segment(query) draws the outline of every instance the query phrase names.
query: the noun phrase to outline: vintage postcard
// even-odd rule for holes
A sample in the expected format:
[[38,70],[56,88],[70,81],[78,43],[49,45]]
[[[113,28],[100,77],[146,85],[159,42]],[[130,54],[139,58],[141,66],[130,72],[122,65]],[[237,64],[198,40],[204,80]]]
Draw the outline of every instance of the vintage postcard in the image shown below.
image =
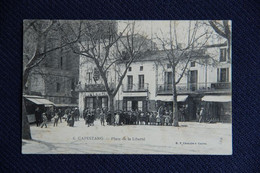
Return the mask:
[[204,155],[232,155],[232,150],[232,50],[231,42],[232,34],[231,20],[171,20],[165,21],[145,20],[23,20],[23,58],[22,149],[22,154],[173,154]]

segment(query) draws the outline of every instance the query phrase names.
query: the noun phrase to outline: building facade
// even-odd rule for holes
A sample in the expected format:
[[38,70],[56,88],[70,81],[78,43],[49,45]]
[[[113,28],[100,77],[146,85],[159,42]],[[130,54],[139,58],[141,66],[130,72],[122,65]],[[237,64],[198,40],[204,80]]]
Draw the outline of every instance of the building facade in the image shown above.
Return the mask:
[[[79,55],[74,54],[70,46],[66,46],[51,52],[47,54],[43,61],[41,62],[39,66],[34,68],[30,74],[28,81],[26,85],[26,93],[30,95],[35,95],[42,96],[52,102],[57,106],[68,105],[74,105],[78,104],[78,94],[75,89],[78,82],[79,77]],[[56,47],[61,44],[60,39],[58,39],[49,47]]]
[[[178,107],[185,107],[185,121],[198,121],[198,113],[201,107],[206,107],[208,117],[217,121],[227,122],[231,122],[231,61],[228,57],[226,44],[219,45],[206,46],[203,53],[207,56],[203,58],[197,58],[189,62],[187,69],[177,86],[177,93]],[[172,110],[173,101],[172,92],[172,74],[171,67],[166,59],[166,52],[161,50],[157,50],[155,51],[147,51],[142,58],[132,63],[115,98],[114,106],[116,110],[129,110],[152,111],[158,111],[159,107],[162,106],[168,111]],[[86,66],[80,69],[80,74],[79,81],[83,81],[84,85],[80,85],[79,94],[79,105],[81,112],[85,108],[95,108],[107,107],[108,103],[108,99],[102,79],[95,83],[93,81],[93,75],[95,74],[94,65],[88,62],[88,67]],[[108,79],[111,85],[116,85],[118,81],[116,70],[108,73]],[[181,63],[176,72],[176,78],[182,73]],[[118,68],[121,64],[117,64]]]

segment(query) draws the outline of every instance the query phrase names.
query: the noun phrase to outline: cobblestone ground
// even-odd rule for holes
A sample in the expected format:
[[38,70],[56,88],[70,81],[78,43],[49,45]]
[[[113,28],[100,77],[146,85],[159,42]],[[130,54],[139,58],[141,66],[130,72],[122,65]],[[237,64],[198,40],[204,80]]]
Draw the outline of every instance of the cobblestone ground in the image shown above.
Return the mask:
[[53,123],[48,123],[48,128],[41,128],[31,124],[31,131],[33,140],[23,140],[22,145],[22,153],[25,154],[94,154],[219,154],[223,155],[232,154],[232,124],[217,123],[213,124],[193,122],[180,122],[180,127],[166,126],[138,125],[112,126],[101,126],[99,121],[95,122],[94,126],[88,127],[85,124],[83,119],[80,119],[80,121],[76,121],[74,127],[69,127],[63,119],[63,122],[58,124],[58,127],[53,127]]

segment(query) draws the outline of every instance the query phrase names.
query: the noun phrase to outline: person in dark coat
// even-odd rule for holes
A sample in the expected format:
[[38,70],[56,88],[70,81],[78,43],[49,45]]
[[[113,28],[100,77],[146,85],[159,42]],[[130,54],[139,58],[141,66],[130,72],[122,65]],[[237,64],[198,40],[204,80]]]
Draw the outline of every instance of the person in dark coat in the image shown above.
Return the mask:
[[58,114],[58,118],[60,121],[61,124],[62,122],[62,114],[61,109],[58,109],[57,116]]
[[74,126],[75,118],[75,111],[72,111],[71,116],[72,114],[71,119],[70,126],[73,127]]
[[107,124],[107,125],[111,125],[111,115],[110,111],[108,111],[106,120]]
[[125,119],[124,121],[124,115],[122,111],[119,111],[119,123],[120,125],[124,124]]
[[74,113],[75,111],[75,120],[78,121],[79,121],[79,117],[80,115],[79,110],[76,106]]
[[91,112],[88,112],[86,120],[89,128],[90,125],[91,127],[92,120],[92,116]]
[[91,113],[91,124],[94,126],[95,115],[96,113],[94,108]]
[[85,121],[85,126],[87,124],[87,120],[88,116],[87,118],[88,114],[88,109],[86,109],[88,108],[84,109],[83,114],[83,118]]
[[105,112],[104,114],[103,109],[100,114],[100,117],[101,125],[105,126],[104,122],[105,116]]
[[36,124],[38,128],[39,125],[40,127],[41,119],[41,113],[39,109],[39,107],[37,107],[35,111]]
[[74,125],[74,121],[75,119],[74,118],[75,114],[74,116],[74,111],[71,111],[71,113],[69,113],[67,122],[68,126],[73,127]]

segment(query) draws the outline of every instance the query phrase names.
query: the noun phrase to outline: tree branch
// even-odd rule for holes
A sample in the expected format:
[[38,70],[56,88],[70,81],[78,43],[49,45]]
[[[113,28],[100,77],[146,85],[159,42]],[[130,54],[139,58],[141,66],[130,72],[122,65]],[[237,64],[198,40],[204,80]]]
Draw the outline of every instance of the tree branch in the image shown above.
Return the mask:
[[225,33],[218,28],[216,24],[212,21],[209,21],[210,24],[215,31],[216,32],[221,36],[227,39],[228,39],[227,35],[225,34],[227,33]]

